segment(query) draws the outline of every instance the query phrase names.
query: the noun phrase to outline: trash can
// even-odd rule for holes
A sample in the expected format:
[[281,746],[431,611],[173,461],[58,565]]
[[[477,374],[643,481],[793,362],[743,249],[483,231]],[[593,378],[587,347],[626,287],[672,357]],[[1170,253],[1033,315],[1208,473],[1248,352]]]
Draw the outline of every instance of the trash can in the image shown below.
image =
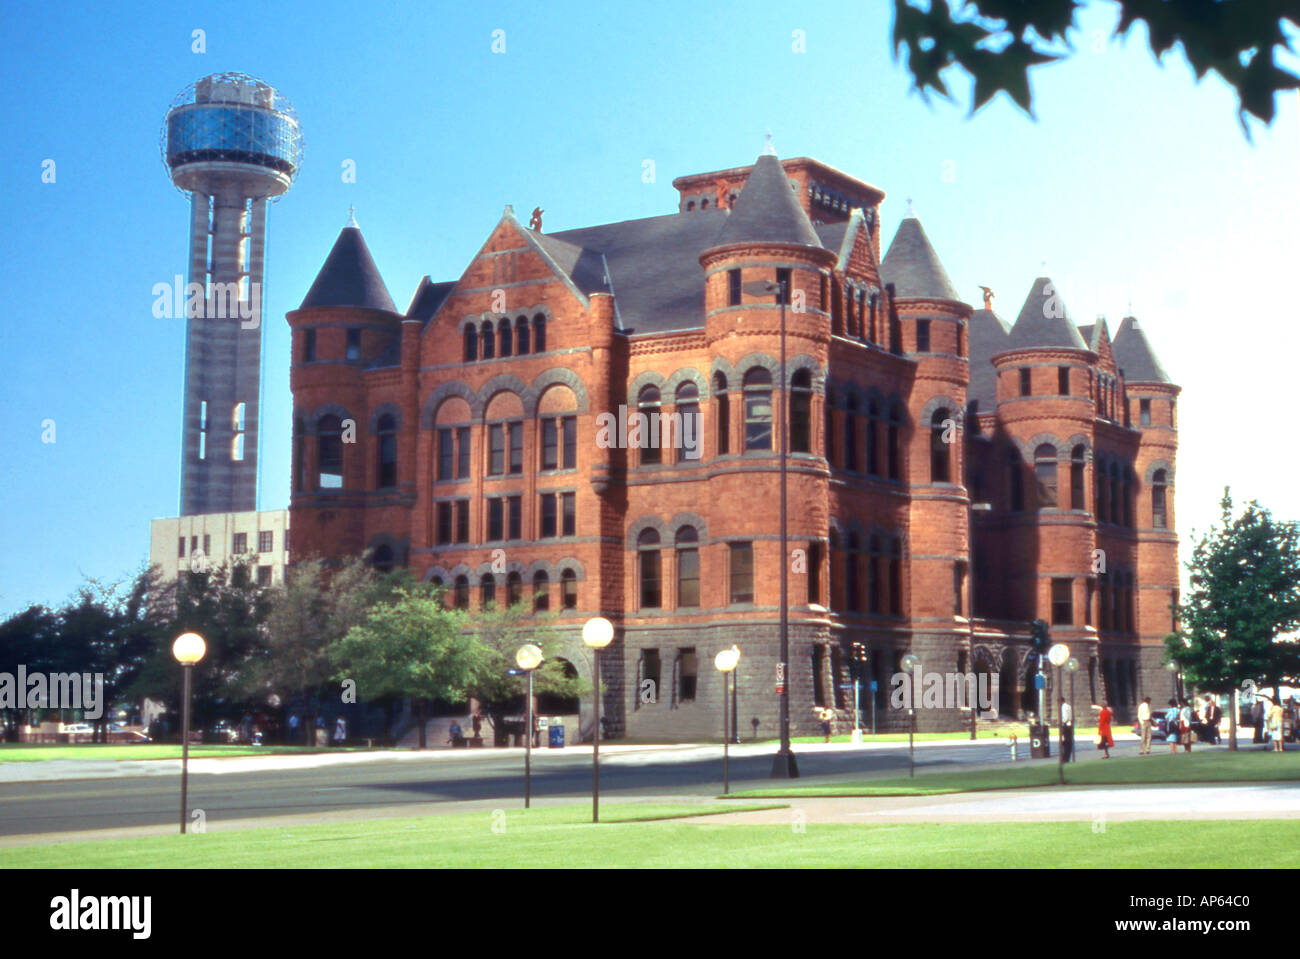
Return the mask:
[[1039,724],[1029,726],[1031,751],[1030,759],[1047,758],[1051,756],[1050,741],[1050,730],[1048,726]]
[[561,748],[564,746],[565,728],[562,724],[551,724],[548,728],[548,748]]

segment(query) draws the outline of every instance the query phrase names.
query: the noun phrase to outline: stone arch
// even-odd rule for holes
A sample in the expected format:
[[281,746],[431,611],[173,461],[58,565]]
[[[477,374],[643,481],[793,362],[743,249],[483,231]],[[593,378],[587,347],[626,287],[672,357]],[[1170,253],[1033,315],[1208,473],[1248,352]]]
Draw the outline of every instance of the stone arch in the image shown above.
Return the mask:
[[1056,449],[1058,460],[1069,459],[1072,447],[1063,443],[1055,434],[1047,433],[1035,434],[1022,448],[1022,453],[1026,454],[1026,463],[1034,460],[1037,449],[1042,445],[1049,445]]
[[627,397],[627,405],[629,410],[636,409],[639,393],[647,386],[654,386],[659,389],[662,400],[666,393],[665,385],[667,380],[657,371],[647,370],[639,374],[629,383]]
[[[691,526],[695,528],[699,536],[700,545],[705,545],[707,541],[707,532],[705,520],[698,514],[691,512],[680,512],[675,514],[667,527],[672,537],[676,536],[677,531],[683,526]],[[661,536],[661,541],[665,541]]]
[[1093,449],[1091,440],[1086,434],[1076,434],[1065,441],[1061,449],[1062,456],[1067,458],[1071,456],[1076,447],[1082,445],[1084,448],[1084,458],[1085,462],[1091,460]]
[[319,421],[326,416],[331,415],[337,416],[341,420],[354,419],[351,413],[344,407],[336,403],[331,402],[323,404],[315,409],[309,417],[307,427],[309,435],[315,435],[318,428]]
[[483,415],[491,399],[500,392],[513,392],[518,396],[523,407],[523,416],[530,419],[535,413],[535,396],[532,390],[519,378],[511,374],[502,373],[494,376],[484,383],[478,392],[479,407],[475,412],[479,418]]
[[660,517],[653,515],[639,517],[629,525],[626,540],[626,549],[636,550],[637,540],[641,533],[648,529],[654,529],[659,535],[661,543],[671,543],[675,528],[671,529]]
[[540,398],[547,388],[557,384],[566,386],[573,392],[577,402],[577,413],[588,413],[589,407],[588,395],[581,378],[571,370],[560,367],[555,367],[544,371],[535,378],[530,388],[535,402]]
[[734,388],[737,381],[736,374],[736,368],[727,360],[723,357],[719,356],[714,358],[711,364],[710,371],[710,383],[712,383],[715,374],[720,372],[726,377],[729,390]]
[[552,582],[558,578],[558,572],[554,564],[545,560],[535,560],[525,570],[525,577],[528,583],[531,583],[534,576],[539,572],[545,573]]
[[1159,470],[1164,470],[1166,474],[1165,483],[1168,488],[1174,486],[1174,467],[1164,459],[1158,459],[1149,464],[1144,474],[1144,486],[1150,487],[1154,481],[1154,474]]
[[432,429],[437,410],[444,400],[453,396],[464,399],[470,407],[471,416],[476,419],[481,416],[483,408],[476,393],[463,381],[452,381],[440,385],[427,397],[422,408],[420,425],[423,430]]
[[677,369],[665,382],[662,391],[665,401],[675,398],[677,389],[682,384],[686,382],[693,382],[698,388],[701,403],[708,398],[710,389],[710,380],[697,370],[691,367]]
[[436,565],[425,570],[421,578],[422,583],[430,583],[435,578],[441,578],[443,585],[450,588],[454,583],[454,579],[453,575],[440,565]]
[[946,395],[937,395],[928,400],[921,410],[918,422],[924,427],[929,427],[934,413],[940,409],[947,409],[951,418],[960,423],[963,410],[962,406]]
[[390,402],[384,402],[371,412],[368,423],[368,430],[371,435],[377,434],[379,420],[385,415],[393,415],[395,423],[395,429],[400,432],[402,428],[401,408]]
[[387,533],[379,533],[372,537],[365,549],[365,553],[368,557],[373,555],[374,551],[385,545],[392,551],[395,566],[402,566],[406,564],[406,553],[409,540],[405,537],[399,538]]
[[565,570],[572,570],[576,581],[581,582],[585,580],[585,574],[583,565],[578,559],[571,557],[559,560],[555,565],[555,574],[553,579],[557,581],[561,578]]
[[809,370],[811,375],[811,385],[814,393],[822,393],[824,389],[826,374],[825,368],[821,366],[815,358],[807,354],[801,354],[791,358],[787,358],[786,368],[787,372],[787,388],[790,387],[794,375],[798,370],[805,369]]
[[780,382],[780,362],[766,353],[755,352],[743,357],[736,365],[736,371],[739,381],[743,383],[744,376],[752,369],[756,367],[765,368],[771,375],[774,385]]

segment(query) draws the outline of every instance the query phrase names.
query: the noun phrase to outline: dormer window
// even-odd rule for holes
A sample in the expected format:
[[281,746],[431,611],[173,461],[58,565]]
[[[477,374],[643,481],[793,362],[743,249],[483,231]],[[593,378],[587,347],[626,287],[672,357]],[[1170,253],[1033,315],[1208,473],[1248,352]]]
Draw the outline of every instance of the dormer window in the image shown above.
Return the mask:
[[1019,369],[1019,388],[1021,396],[1027,396],[1031,395],[1031,371],[1028,367]]
[[931,348],[930,339],[930,320],[926,319],[921,319],[917,321],[916,334],[916,351],[919,353],[929,353]]
[[1148,397],[1140,400],[1140,426],[1151,426],[1151,401]]
[[348,328],[346,332],[346,346],[345,359],[350,362],[355,361],[359,361],[361,357],[361,332],[360,328]]

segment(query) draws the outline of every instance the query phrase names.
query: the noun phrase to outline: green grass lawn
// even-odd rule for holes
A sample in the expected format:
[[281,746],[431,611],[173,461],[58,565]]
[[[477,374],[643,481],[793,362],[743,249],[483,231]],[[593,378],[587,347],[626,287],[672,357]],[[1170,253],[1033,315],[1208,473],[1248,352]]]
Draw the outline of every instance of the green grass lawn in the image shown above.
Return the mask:
[[[1156,752],[1149,756],[1118,758],[1067,764],[1065,774],[1066,784],[1089,785],[1279,781],[1300,779],[1300,750],[1281,754],[1264,751],[1170,753]],[[829,785],[787,786],[741,791],[731,794],[739,798],[774,797],[925,795],[987,790],[1051,786],[1058,783],[1057,763],[1037,763],[961,772],[926,772],[914,778],[900,777],[866,779]]]
[[[180,759],[182,754],[181,744],[77,744],[52,745],[20,744],[0,744],[0,762],[21,762],[59,760],[147,760]],[[338,752],[342,747],[271,746],[214,745],[191,745],[189,752],[190,758],[205,758],[282,753]]]
[[655,820],[664,815],[707,815],[719,806],[613,805],[602,807],[603,823],[591,825],[589,805],[489,812],[287,828],[264,828],[197,835],[0,848],[0,868],[248,868],[252,867],[389,868],[412,867],[732,867],[1060,867],[1223,868],[1226,863],[1300,867],[1300,821],[1113,822],[1096,832],[1092,823],[893,824],[797,824],[792,811],[791,825],[731,825]]

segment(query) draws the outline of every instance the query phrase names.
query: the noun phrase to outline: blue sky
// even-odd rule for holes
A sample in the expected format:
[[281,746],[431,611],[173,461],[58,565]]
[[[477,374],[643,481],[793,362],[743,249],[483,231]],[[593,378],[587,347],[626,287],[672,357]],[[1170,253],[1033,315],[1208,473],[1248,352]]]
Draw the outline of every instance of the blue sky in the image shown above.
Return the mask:
[[[169,101],[194,78],[224,70],[246,71],[278,86],[303,121],[306,160],[297,183],[269,214],[260,509],[287,506],[289,469],[288,312],[300,303],[352,206],[396,303],[404,310],[421,276],[457,278],[509,202],[522,214],[542,205],[547,232],[674,211],[672,177],[753,162],[769,128],[781,156],[811,155],[882,188],[887,239],[912,200],[958,291],[977,304],[980,283],[998,291],[997,310],[1011,320],[1045,262],[1077,323],[1106,314],[1113,331],[1131,303],[1169,373],[1183,386],[1176,508],[1182,534],[1211,523],[1223,485],[1289,519],[1300,518],[1288,417],[1297,341],[1293,275],[1300,261],[1297,98],[1282,98],[1278,120],[1246,142],[1236,122],[1234,94],[1213,75],[1198,85],[1178,53],[1159,67],[1141,42],[1106,43],[1117,8],[1094,3],[1074,38],[1078,56],[1033,74],[1037,123],[1001,97],[971,119],[962,104],[924,104],[891,56],[889,3],[546,4],[316,3],[162,4],[107,8],[10,3],[0,41],[4,247],[0,275],[9,303],[0,333],[0,475],[3,479],[0,615],[34,602],[61,602],[87,575],[109,580],[130,575],[147,559],[149,519],[177,514],[184,324],[152,317],[152,286],[185,271],[187,201],[170,186],[157,152],[158,132]],[[56,183],[40,182],[44,159],[56,161]],[[193,30],[206,30],[206,53],[191,52]],[[43,420],[55,420],[56,442],[41,443]],[[343,161],[356,161],[357,183],[342,182]],[[492,53],[493,30],[505,30],[505,54]],[[656,182],[642,182],[644,160],[655,161]],[[806,53],[792,51],[793,31],[804,31]]]

